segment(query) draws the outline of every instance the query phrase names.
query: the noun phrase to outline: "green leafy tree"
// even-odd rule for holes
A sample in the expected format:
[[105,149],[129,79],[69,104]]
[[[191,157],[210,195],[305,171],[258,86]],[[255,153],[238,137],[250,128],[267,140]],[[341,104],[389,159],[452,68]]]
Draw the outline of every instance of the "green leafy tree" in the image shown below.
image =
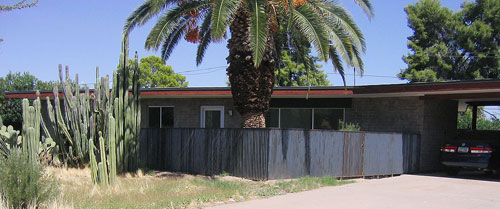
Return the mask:
[[[143,88],[166,87],[187,87],[188,83],[185,76],[175,73],[171,66],[165,64],[165,60],[159,57],[155,56],[149,56],[140,59],[139,68],[140,66],[140,77],[139,82]],[[134,60],[130,60],[129,63],[134,63]]]
[[476,2],[464,2],[462,6],[464,8],[457,13],[460,23],[456,30],[458,35],[457,42],[463,52],[465,52],[467,59],[467,65],[466,78],[476,79],[491,78],[497,79],[500,78],[500,1],[496,0],[476,0]]
[[49,90],[53,88],[53,82],[45,82],[38,79],[34,76],[26,72],[22,73],[18,72],[14,73],[10,72],[4,77],[0,77],[0,117],[2,117],[4,125],[12,125],[16,130],[20,130],[22,126],[22,107],[20,99],[5,99],[5,93],[7,91],[32,90]]
[[[199,43],[196,58],[197,64],[201,63],[207,47],[212,42],[217,42],[227,37],[227,32],[231,33],[228,42],[229,55],[226,59],[229,65],[227,69],[234,103],[237,110],[242,116],[242,126],[249,128],[265,127],[264,113],[269,110],[269,104],[275,80],[276,57],[280,56],[281,50],[277,50],[276,46],[300,49],[297,40],[307,40],[315,49],[319,59],[324,61],[331,60],[336,68],[340,68],[344,63],[362,71],[363,67],[360,55],[365,49],[365,45],[363,36],[352,18],[344,8],[335,1],[321,0],[317,1],[295,0],[195,0],[191,1],[177,0],[147,0],[128,17],[124,29],[126,36],[134,27],[143,25],[153,17],[161,14],[156,24],[148,35],[145,46],[150,50],[157,50],[161,48],[162,59],[168,59],[173,49],[182,37],[190,42]],[[354,0],[365,12],[370,18],[373,14],[370,0]],[[284,30],[286,38],[274,38],[277,33]],[[301,49],[294,52],[301,53]]]
[[328,86],[330,85],[329,81],[323,71],[318,69],[322,66],[318,64],[313,65],[314,67],[308,71],[304,63],[298,63],[293,61],[291,55],[288,55],[287,51],[282,51],[281,61],[284,65],[279,70],[275,71],[276,79],[275,87],[276,86]]
[[[496,118],[489,119],[487,118],[483,108],[478,108],[477,129],[478,130],[500,130],[500,120]],[[466,112],[458,114],[457,127],[459,129],[465,129],[463,130],[471,129],[472,123],[472,112],[469,108]]]
[[500,22],[498,16],[500,12],[500,0],[478,0],[474,2],[466,2],[462,5],[463,9],[455,13],[450,9],[442,6],[439,0],[423,0],[405,8],[408,18],[408,26],[414,31],[413,35],[408,37],[408,48],[412,51],[402,58],[408,66],[397,76],[412,82],[433,82],[447,80],[464,80],[494,78],[499,78],[500,62]]

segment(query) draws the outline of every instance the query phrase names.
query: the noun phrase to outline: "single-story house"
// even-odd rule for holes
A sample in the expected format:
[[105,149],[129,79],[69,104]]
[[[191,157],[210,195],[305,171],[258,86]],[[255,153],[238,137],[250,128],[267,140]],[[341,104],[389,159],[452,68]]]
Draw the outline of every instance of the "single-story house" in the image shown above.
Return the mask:
[[[453,139],[457,133],[457,116],[458,110],[464,111],[466,106],[500,105],[500,80],[486,80],[482,81],[461,81],[430,83],[376,85],[348,87],[276,87],[273,92],[270,111],[266,115],[267,127],[278,128],[339,129],[339,120],[349,123],[359,124],[362,131],[411,133],[420,135],[420,171],[427,171],[439,169],[439,148],[445,141]],[[230,87],[189,87],[187,88],[160,88],[142,89],[141,93],[142,117],[142,128],[240,128],[240,114],[234,109]],[[7,92],[7,98],[35,98],[34,91],[27,92]],[[42,96],[52,96],[52,92],[42,92]]]

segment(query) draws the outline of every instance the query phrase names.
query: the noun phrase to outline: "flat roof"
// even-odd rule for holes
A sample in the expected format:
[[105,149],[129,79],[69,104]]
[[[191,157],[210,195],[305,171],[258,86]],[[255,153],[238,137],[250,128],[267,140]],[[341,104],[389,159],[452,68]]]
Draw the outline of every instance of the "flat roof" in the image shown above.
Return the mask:
[[[420,97],[423,99],[446,99],[469,100],[500,100],[500,80],[496,79],[494,80],[449,81],[445,82],[421,83],[395,84],[352,86],[345,87],[341,86],[334,87],[330,86],[326,87],[275,87],[273,93],[273,98],[360,98],[383,97]],[[141,98],[148,98],[232,98],[230,87],[187,87],[185,88],[145,88],[141,89]],[[13,91],[5,93],[7,98],[36,98],[35,91]],[[53,91],[40,91],[40,97],[53,97]],[[59,93],[61,97],[63,93]]]

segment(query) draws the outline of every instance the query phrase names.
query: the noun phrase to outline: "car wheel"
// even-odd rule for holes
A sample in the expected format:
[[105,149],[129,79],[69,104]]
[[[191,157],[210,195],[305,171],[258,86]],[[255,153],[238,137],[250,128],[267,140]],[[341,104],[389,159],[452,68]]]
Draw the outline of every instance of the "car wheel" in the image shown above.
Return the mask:
[[456,176],[458,174],[459,170],[458,168],[447,168],[446,171],[447,174],[451,176]]

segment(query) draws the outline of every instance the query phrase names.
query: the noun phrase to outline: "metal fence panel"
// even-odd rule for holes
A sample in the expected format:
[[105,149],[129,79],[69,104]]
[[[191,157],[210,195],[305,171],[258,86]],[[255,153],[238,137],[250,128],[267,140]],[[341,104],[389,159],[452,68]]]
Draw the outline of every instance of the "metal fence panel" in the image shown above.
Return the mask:
[[403,171],[403,165],[402,136],[401,134],[381,133],[366,133],[365,137],[364,152],[364,166],[363,170],[365,176],[380,175],[401,174]]
[[418,171],[419,135],[410,135],[358,132],[339,132],[327,130],[271,129],[212,129],[184,128],[182,129],[142,129],[140,143],[140,154],[141,166],[159,170],[212,175],[228,172],[236,176],[253,179],[272,179],[295,178],[309,175],[314,176],[322,176],[327,175],[339,177],[348,177],[372,175],[380,175],[405,173]]
[[363,148],[365,133],[357,132],[344,132],[344,137],[343,168],[343,172],[342,176],[346,177],[363,176]]
[[403,162],[404,166],[404,173],[414,173],[419,171],[420,161],[420,136],[416,134],[403,134],[403,154],[404,158]]
[[300,130],[272,130],[269,145],[269,179],[296,178],[308,175],[308,170],[306,162],[306,139],[304,131]]
[[324,176],[328,176],[341,177],[342,173],[344,138],[344,132],[339,132],[320,130],[316,130],[314,131],[310,131],[310,175],[319,177]]

